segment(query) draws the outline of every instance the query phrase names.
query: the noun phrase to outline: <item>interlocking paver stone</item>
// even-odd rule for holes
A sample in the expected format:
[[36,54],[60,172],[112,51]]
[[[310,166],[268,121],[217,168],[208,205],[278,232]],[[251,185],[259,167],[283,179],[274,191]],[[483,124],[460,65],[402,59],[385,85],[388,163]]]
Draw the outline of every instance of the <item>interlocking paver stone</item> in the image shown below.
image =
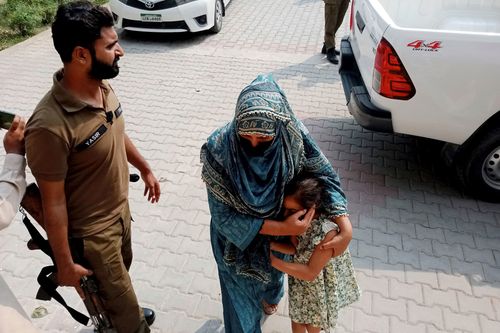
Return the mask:
[[382,262],[377,259],[373,259],[374,270],[373,273],[375,277],[379,277],[392,278],[402,282],[406,281],[405,280],[404,264],[394,264]]
[[406,281],[404,282],[411,284],[417,283],[418,284],[426,284],[434,288],[439,289],[439,284],[438,280],[437,271],[429,269],[425,271],[421,270],[415,270],[411,265],[405,265]]
[[446,308],[443,309],[445,322],[445,326],[447,330],[461,330],[473,333],[480,331],[479,321],[477,315],[471,314],[466,315],[457,313]]
[[394,279],[390,279],[389,290],[390,297],[393,299],[398,299],[402,298],[406,299],[410,299],[414,301],[418,304],[423,304],[423,294],[422,289],[423,285],[419,283],[405,283]]
[[433,269],[435,270],[444,272],[449,274],[452,270],[451,267],[450,258],[445,256],[430,256],[424,253],[419,253],[420,262],[422,269],[426,270],[427,269]]
[[[162,199],[154,207],[143,199],[141,184],[130,184],[130,202],[135,221],[133,228],[134,261],[130,275],[141,303],[157,309],[157,319],[152,332],[171,333],[223,333],[222,309],[217,271],[211,252],[209,230],[210,220],[205,188],[200,178],[199,148],[212,131],[232,118],[236,99],[241,89],[260,73],[271,72],[283,87],[297,116],[302,119],[339,174],[349,200],[354,236],[350,249],[363,293],[360,301],[341,313],[336,332],[500,332],[500,205],[476,201],[463,195],[453,184],[435,143],[405,135],[378,133],[362,129],[348,113],[337,68],[319,54],[323,31],[323,0],[234,0],[228,8],[221,33],[174,36],[119,33],[126,54],[121,61],[121,75],[112,82],[125,111],[128,133],[154,169],[162,184]],[[27,116],[50,87],[53,73],[60,67],[59,57],[53,49],[49,30],[0,53],[0,108]],[[10,286],[28,314],[41,304],[48,309],[50,315],[32,321],[43,332],[92,332],[75,323],[57,303],[34,300],[38,269],[50,262],[45,256],[26,250],[27,234],[18,216],[12,226],[0,233],[0,273]],[[290,331],[286,296],[277,314],[265,319],[263,326],[264,333]],[[72,289],[61,289],[70,304],[82,310],[83,306]],[[348,30],[347,19],[341,27],[340,37]]]
[[434,325],[440,329],[444,329],[443,317],[442,312],[442,308],[437,306],[423,306],[416,304],[412,301],[408,301],[409,322],[413,324],[424,323],[428,323]]
[[430,306],[435,305],[444,306],[448,307],[455,312],[458,312],[459,307],[458,306],[458,302],[457,298],[456,293],[432,288],[426,285],[422,285],[423,290],[424,300],[425,304]]
[[362,311],[357,309],[355,311],[354,324],[355,332],[367,332],[382,333],[390,331],[389,324],[389,317],[381,315],[371,315],[367,314]]
[[416,333],[421,333],[426,331],[426,325],[422,323],[415,325],[410,324],[406,321],[402,321],[394,317],[390,317],[390,324],[391,332],[395,332]]
[[396,300],[383,297],[378,294],[374,294],[373,299],[373,313],[377,315],[381,315],[394,316],[398,317],[400,320],[407,321],[407,310],[406,301],[403,299],[398,299]]

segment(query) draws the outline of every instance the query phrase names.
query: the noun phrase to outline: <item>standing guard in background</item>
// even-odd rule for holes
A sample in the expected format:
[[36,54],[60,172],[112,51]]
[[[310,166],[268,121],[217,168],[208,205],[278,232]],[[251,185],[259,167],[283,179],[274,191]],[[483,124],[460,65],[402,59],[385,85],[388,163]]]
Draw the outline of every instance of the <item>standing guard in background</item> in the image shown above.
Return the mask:
[[337,56],[341,53],[335,48],[335,41],[336,33],[343,21],[346,12],[349,5],[349,0],[324,0],[325,6],[325,27],[324,42],[323,47],[321,52],[326,55],[328,60],[334,64],[340,63]]

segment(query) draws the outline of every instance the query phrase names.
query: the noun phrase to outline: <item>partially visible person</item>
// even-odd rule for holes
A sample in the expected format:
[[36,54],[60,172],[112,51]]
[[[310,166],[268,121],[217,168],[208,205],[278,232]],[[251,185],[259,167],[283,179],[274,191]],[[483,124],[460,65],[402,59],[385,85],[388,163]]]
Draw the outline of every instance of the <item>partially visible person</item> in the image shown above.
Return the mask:
[[[3,143],[6,153],[3,167],[0,177],[0,230],[9,226],[18,210],[19,204],[24,194],[26,188],[25,171],[26,162],[25,157],[24,138],[25,120],[16,115],[10,128],[4,136]],[[0,275],[0,333],[11,333],[15,332],[32,333],[38,332],[29,320],[26,314],[10,289]]]
[[334,64],[338,64],[339,62],[338,58],[339,52],[336,48],[335,38],[338,30],[343,21],[344,17],[349,5],[349,0],[324,0],[325,5],[324,8],[325,22],[324,43],[322,49],[322,53],[326,54],[327,58],[330,62]]
[[[338,227],[328,215],[328,209],[324,205],[324,187],[320,179],[304,174],[293,180],[285,189],[285,197],[283,203],[284,215],[289,216],[299,211],[315,207],[315,215],[309,227],[303,234],[291,237],[291,243],[271,242],[271,250],[292,255],[294,259],[290,262],[282,260],[271,253],[270,258],[273,267],[289,275],[288,279],[289,287],[289,314],[292,321],[292,333],[319,333],[322,329],[326,332],[335,329],[340,309],[358,300],[360,295],[350,254],[348,250],[336,257],[333,249],[321,249],[320,243],[332,240],[338,232]],[[337,216],[336,221],[349,218],[345,215]]]
[[20,202],[26,190],[25,167],[26,166],[24,140],[25,120],[16,115],[10,128],[4,136],[3,143],[6,153],[3,168],[0,177],[0,230],[5,228],[10,224],[18,210]]
[[[213,133],[201,149],[202,177],[206,184],[211,218],[211,245],[218,268],[223,306],[225,332],[238,333],[261,333],[260,322],[263,314],[274,314],[283,293],[283,274],[271,266],[269,259],[269,239],[266,235],[279,236],[303,234],[314,216],[314,208],[299,211],[283,220],[278,219],[283,200],[285,186],[301,171],[309,172],[325,181],[328,201],[336,204],[328,206],[332,217],[346,215],[346,200],[335,171],[303,125],[294,115],[283,91],[270,75],[260,75],[249,85],[243,89],[239,95],[233,120]],[[345,251],[352,237],[352,227],[348,219],[337,221],[341,230],[326,246],[334,248],[339,255]]]
[[58,9],[52,27],[53,44],[63,63],[63,68],[53,75],[53,88],[42,98],[28,122],[26,132],[26,148],[28,164],[39,186],[42,200],[45,230],[56,261],[58,283],[62,286],[74,286],[83,298],[80,281],[83,276],[94,275],[106,310],[117,332],[149,332],[156,315],[151,309],[141,309],[128,272],[132,261],[131,230],[131,218],[128,201],[129,175],[128,161],[138,169],[145,184],[144,195],[153,203],[160,199],[160,186],[150,167],[125,132],[124,112],[112,88],[106,80],[116,77],[119,72],[118,62],[124,54],[113,26],[113,17],[107,8],[93,4],[88,1],[77,1],[61,5]]

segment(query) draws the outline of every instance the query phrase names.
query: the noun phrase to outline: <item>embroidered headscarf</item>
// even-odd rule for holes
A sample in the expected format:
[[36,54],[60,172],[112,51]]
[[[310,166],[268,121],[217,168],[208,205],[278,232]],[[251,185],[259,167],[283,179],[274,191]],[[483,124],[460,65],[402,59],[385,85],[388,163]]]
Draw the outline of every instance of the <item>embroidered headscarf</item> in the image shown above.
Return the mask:
[[[264,218],[277,217],[282,204],[285,186],[296,175],[303,170],[323,179],[327,186],[327,192],[331,197],[330,212],[333,216],[346,214],[346,201],[337,176],[329,162],[316,145],[305,127],[294,115],[283,91],[270,75],[259,75],[252,83],[243,89],[238,98],[234,117],[231,122],[213,132],[201,149],[201,160],[203,164],[202,177],[208,189],[217,199],[242,213]],[[239,134],[254,134],[273,137],[272,141],[261,154],[253,154],[251,149],[245,149],[245,143]]]
[[[302,167],[305,159],[300,124],[296,121],[284,93],[271,76],[260,75],[239,94],[233,121],[213,133],[202,148],[202,160],[203,166],[202,177],[211,193],[219,200],[242,213],[264,218],[276,216],[279,212],[283,197],[284,187]],[[266,149],[259,154],[254,154],[253,149],[245,148],[246,143],[240,134],[254,134],[273,137],[272,141],[266,145]]]

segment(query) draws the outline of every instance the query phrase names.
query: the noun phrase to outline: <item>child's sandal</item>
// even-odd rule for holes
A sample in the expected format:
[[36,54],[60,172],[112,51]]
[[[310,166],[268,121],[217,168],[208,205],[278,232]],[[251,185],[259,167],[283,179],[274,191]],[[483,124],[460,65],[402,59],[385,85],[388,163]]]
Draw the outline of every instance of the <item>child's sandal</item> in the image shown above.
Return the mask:
[[262,300],[262,304],[263,310],[266,315],[272,315],[276,313],[278,309],[278,304],[269,304],[264,300]]

